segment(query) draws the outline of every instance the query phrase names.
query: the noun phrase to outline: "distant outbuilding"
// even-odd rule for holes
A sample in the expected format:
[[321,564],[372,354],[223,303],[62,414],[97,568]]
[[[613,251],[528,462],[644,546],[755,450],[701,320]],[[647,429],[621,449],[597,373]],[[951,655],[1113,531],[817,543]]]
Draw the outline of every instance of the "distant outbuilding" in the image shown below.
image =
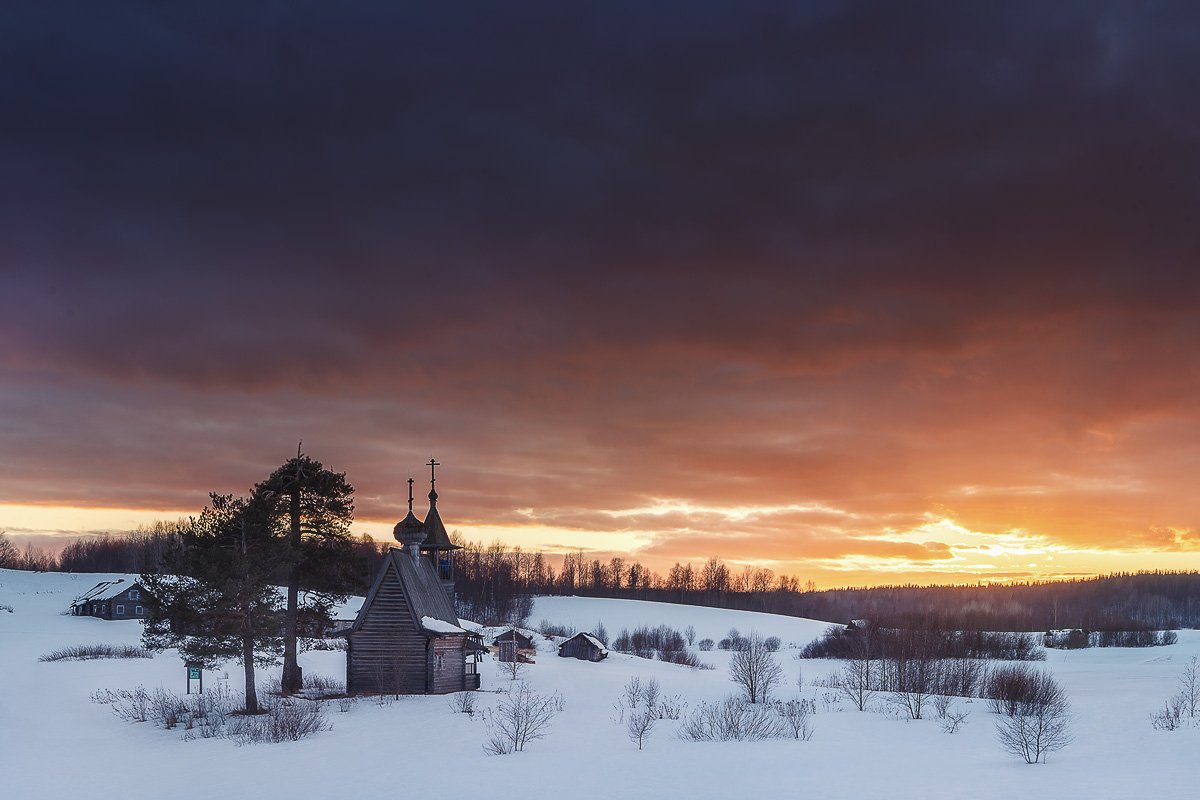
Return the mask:
[[145,604],[150,597],[138,582],[126,586],[123,578],[99,583],[72,603],[69,610],[73,616],[92,616],[108,620],[141,619],[145,618]]
[[536,647],[531,634],[514,628],[504,632],[493,640],[493,644],[496,649],[498,661],[506,663],[518,662],[525,663],[533,663],[533,658],[536,654]]
[[569,657],[596,662],[603,660],[608,654],[607,648],[595,637],[589,633],[581,632],[563,642],[559,647],[559,657]]

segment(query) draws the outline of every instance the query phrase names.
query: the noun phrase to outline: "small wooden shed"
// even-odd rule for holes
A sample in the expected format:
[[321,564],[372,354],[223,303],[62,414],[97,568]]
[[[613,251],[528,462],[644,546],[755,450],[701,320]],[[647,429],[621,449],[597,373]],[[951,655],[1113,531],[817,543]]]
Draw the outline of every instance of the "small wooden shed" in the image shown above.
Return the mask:
[[596,662],[603,660],[608,654],[607,648],[595,637],[589,633],[581,632],[563,642],[559,647],[559,657],[569,657]]
[[536,647],[531,633],[518,630],[514,628],[504,632],[493,640],[493,644],[496,649],[497,657],[500,662],[509,663],[516,661],[524,663],[533,663],[533,658],[536,654]]

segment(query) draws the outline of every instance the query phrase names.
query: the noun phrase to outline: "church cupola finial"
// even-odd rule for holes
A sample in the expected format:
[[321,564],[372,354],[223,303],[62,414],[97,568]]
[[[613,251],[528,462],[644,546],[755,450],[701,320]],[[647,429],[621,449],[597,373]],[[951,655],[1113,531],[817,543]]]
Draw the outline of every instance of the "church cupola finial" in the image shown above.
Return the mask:
[[411,513],[413,509],[413,503],[414,499],[413,494],[413,488],[414,480],[411,476],[407,481],[408,485],[408,509]]
[[436,504],[437,497],[436,488],[436,467],[441,465],[432,456],[428,464],[431,469],[431,490],[429,494],[429,497],[431,504]]

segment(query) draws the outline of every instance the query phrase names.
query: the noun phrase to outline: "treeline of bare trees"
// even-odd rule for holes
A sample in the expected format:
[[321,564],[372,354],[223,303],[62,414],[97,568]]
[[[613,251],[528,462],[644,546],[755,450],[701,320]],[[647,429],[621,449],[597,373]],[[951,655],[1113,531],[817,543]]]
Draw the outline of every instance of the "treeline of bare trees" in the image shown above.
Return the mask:
[[[103,534],[81,538],[69,543],[57,555],[28,543],[23,550],[17,547],[0,531],[0,568],[87,573],[124,573],[141,574],[159,572],[165,555],[177,543],[180,531],[189,524],[186,519],[173,522],[157,521],[151,525],[141,526],[127,534]],[[368,589],[374,572],[390,545],[378,542],[365,535],[352,542],[353,567],[345,577],[347,594],[363,595]],[[281,571],[279,582],[284,582],[286,577]]]
[[[456,586],[461,615],[482,622],[521,622],[527,615],[530,595],[576,595],[649,600],[768,612],[844,623],[863,617],[894,628],[898,620],[918,615],[942,615],[948,628],[964,630],[1016,631],[1077,629],[1088,632],[1165,630],[1182,627],[1200,627],[1200,571],[1121,573],[1089,579],[961,586],[890,586],[816,591],[814,584],[752,565],[737,569],[715,556],[700,565],[676,563],[663,575],[622,556],[600,561],[577,552],[558,557],[501,545],[460,542],[463,546],[455,558]],[[128,535],[80,539],[57,557],[31,545],[24,550],[0,544],[0,564],[8,568],[86,572],[147,572],[147,565],[157,562],[177,523],[157,523]],[[348,593],[365,594],[372,575],[391,544],[362,537],[353,543],[356,565],[349,578]]]
[[699,567],[677,563],[662,575],[635,561],[619,557],[604,561],[576,553],[565,555],[557,570],[551,557],[495,543],[487,546],[469,542],[456,558],[457,586],[465,608],[504,609],[522,595],[574,595],[649,600],[784,614],[846,623],[865,617],[888,627],[898,627],[915,617],[940,616],[946,629],[1002,631],[1060,630],[1113,631],[1164,630],[1182,627],[1200,627],[1200,572],[1162,572],[1120,573],[1096,578],[1001,585],[943,586],[893,586],[816,591],[812,583],[757,567],[732,568],[715,556]]

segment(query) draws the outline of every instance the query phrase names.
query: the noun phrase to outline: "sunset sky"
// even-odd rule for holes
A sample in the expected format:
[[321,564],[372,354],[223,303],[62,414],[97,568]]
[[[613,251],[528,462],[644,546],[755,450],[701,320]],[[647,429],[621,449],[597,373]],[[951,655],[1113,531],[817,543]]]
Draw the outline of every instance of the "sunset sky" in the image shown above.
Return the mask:
[[0,530],[42,543],[199,512],[211,492],[244,492],[295,452],[298,443],[357,487],[357,531],[385,537],[402,514],[407,478],[437,456],[443,519],[471,539],[636,558],[658,569],[715,555],[812,579],[819,585],[992,580],[1157,568],[1200,569],[1200,94],[1199,6],[1189,3],[705,3],[263,3],[254,10],[189,3],[4,3],[0,28]]

